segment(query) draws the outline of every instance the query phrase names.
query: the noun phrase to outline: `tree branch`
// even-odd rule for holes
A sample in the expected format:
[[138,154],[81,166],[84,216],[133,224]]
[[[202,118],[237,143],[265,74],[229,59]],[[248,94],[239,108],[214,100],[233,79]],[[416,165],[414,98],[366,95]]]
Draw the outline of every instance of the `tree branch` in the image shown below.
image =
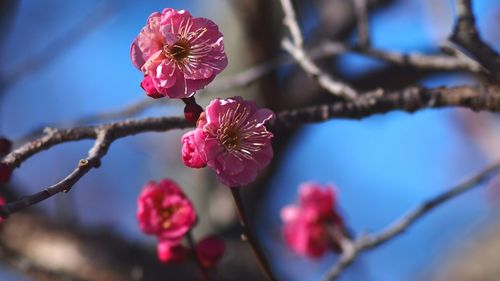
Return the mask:
[[475,24],[475,18],[472,11],[471,0],[455,0],[455,4],[457,13],[457,18],[453,33],[450,39],[451,41],[467,50],[470,54],[475,59],[489,71],[495,81],[500,84],[500,55],[486,43],[481,38]]
[[396,110],[401,110],[409,112],[414,112],[418,110],[430,108],[453,107],[462,107],[471,109],[477,111],[483,111],[500,112],[500,87],[492,85],[475,86],[444,87],[428,89],[416,86],[390,92],[381,89],[365,93],[358,99],[354,101],[336,102],[335,103],[309,107],[285,111],[278,113],[275,119],[271,121],[271,125],[284,126],[290,126],[299,124],[324,121],[334,118],[359,119],[376,114],[385,113]]
[[322,88],[335,95],[351,100],[355,99],[358,95],[355,89],[351,88],[350,86],[339,80],[332,77],[320,69],[309,56],[303,47],[303,37],[298,24],[293,6],[290,0],[280,0],[285,16],[284,23],[288,28],[292,37],[292,41],[285,39],[282,40],[282,46],[297,62],[303,69],[306,72],[314,78]]
[[[358,119],[372,115],[397,110],[413,112],[421,109],[447,107],[463,107],[478,111],[485,111],[500,112],[500,87],[488,85],[474,87],[470,86],[428,89],[419,87],[410,87],[399,91],[389,92],[378,90],[366,93],[356,101],[346,101],[279,112],[274,120],[269,121],[270,128],[282,126],[283,127],[305,123],[320,122],[335,118],[347,118]],[[174,129],[180,129],[195,126],[180,117],[161,117],[158,118],[133,119],[96,126],[79,127],[68,129],[47,129],[45,135],[23,145],[3,158],[1,162],[12,168],[18,167],[30,157],[57,144],[86,139],[96,139],[96,140],[86,159],[81,160],[77,168],[65,178],[56,184],[36,193],[7,204],[0,207],[0,216],[4,217],[44,200],[60,192],[67,191],[83,176],[91,169],[99,166],[101,158],[105,155],[112,142],[120,138],[146,132],[162,132]]]
[[161,118],[150,118],[139,120],[128,120],[100,126],[75,128],[62,130],[53,129],[49,130],[46,135],[23,146],[15,150],[6,156],[2,162],[13,168],[18,166],[31,156],[41,151],[49,148],[60,143],[85,139],[90,139],[95,138],[96,140],[87,157],[79,161],[78,166],[67,176],[57,183],[37,193],[24,197],[19,200],[1,206],[0,211],[0,216],[6,218],[11,214],[47,199],[61,192],[67,192],[86,174],[93,168],[99,167],[101,160],[107,152],[112,142],[115,140],[123,137],[145,132],[161,131],[165,131],[176,128],[180,129],[195,125],[184,120],[183,118],[165,117]]
[[338,261],[325,276],[323,280],[334,280],[338,278],[348,266],[350,266],[361,253],[365,251],[381,245],[400,235],[421,218],[437,207],[462,194],[470,190],[484,182],[500,170],[500,161],[486,168],[474,176],[452,188],[432,198],[416,208],[412,210],[406,215],[396,221],[378,234],[371,235],[367,234],[363,235],[353,242],[351,250],[343,253]]

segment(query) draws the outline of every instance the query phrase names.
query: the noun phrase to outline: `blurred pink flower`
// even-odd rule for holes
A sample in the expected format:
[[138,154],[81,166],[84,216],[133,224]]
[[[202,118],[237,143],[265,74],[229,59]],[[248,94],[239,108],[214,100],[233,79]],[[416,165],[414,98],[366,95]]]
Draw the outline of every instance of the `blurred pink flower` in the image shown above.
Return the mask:
[[285,241],[289,247],[299,254],[314,258],[320,257],[325,254],[328,250],[340,252],[340,245],[338,239],[338,234],[344,232],[343,223],[341,218],[335,209],[335,199],[334,188],[329,186],[325,188],[315,183],[305,183],[301,185],[299,192],[299,202],[294,205],[289,205],[283,208],[281,212],[281,217],[284,223],[283,230]]
[[196,146],[196,153],[200,159],[206,159],[207,165],[215,170],[220,181],[230,187],[236,187],[246,185],[255,179],[259,171],[269,164],[273,156],[271,141],[273,134],[266,129],[264,123],[273,117],[274,113],[268,109],[258,109],[254,102],[244,100],[240,97],[213,100],[199,118],[193,139]]
[[138,198],[138,205],[137,216],[140,228],[144,233],[156,236],[160,241],[167,242],[171,244],[176,244],[180,242],[184,236],[191,228],[195,222],[196,218],[196,214],[191,202],[184,194],[176,183],[168,179],[164,179],[158,183],[154,182],[149,182],[144,188]]
[[189,249],[184,246],[180,244],[172,244],[169,242],[164,242],[160,241],[157,247],[158,255],[158,259],[163,263],[171,263],[169,262],[179,263],[185,261],[189,258]]
[[204,158],[204,153],[203,155],[199,153],[194,139],[195,135],[195,131],[190,131],[183,135],[182,140],[182,159],[185,165],[192,168],[202,168],[206,166],[206,158]]
[[224,241],[215,235],[211,235],[206,237],[197,243],[195,247],[195,250],[198,258],[204,267],[209,268],[214,267],[222,257],[224,253],[225,247]]
[[[192,17],[190,13],[184,10],[178,11],[167,7],[162,13],[156,12],[150,15],[145,26],[131,45],[131,58],[134,65],[150,78],[158,93],[152,97],[165,96],[172,98],[186,98],[191,96],[198,90],[203,88],[213,80],[227,65],[227,59],[224,49],[223,36],[219,31],[217,25],[208,19]],[[152,93],[146,90],[150,95]]]

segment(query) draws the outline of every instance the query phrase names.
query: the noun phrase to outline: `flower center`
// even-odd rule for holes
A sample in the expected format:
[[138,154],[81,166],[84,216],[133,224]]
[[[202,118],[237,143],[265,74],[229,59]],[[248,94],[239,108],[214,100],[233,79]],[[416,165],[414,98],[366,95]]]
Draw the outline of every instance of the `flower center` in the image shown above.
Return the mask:
[[240,143],[240,135],[237,129],[230,127],[225,130],[226,131],[222,134],[221,143],[226,149],[231,150],[235,149]]
[[160,215],[163,220],[162,228],[166,229],[170,227],[172,223],[171,220],[173,215],[177,210],[180,206],[174,205],[172,205],[161,211]]
[[169,52],[176,61],[181,61],[188,57],[190,54],[190,41],[184,38],[182,38],[179,40],[170,47]]

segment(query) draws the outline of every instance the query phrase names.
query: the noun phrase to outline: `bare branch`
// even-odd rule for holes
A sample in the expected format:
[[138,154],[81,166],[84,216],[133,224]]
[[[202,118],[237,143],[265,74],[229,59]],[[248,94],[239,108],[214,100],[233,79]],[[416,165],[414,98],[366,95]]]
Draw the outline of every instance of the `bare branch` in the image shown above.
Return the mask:
[[332,78],[331,76],[324,72],[316,65],[303,48],[303,38],[295,14],[292,4],[290,0],[280,0],[285,16],[284,23],[288,28],[291,34],[292,40],[284,39],[282,41],[282,46],[297,62],[303,69],[306,72],[318,81],[319,85],[332,94],[351,100],[355,99],[358,94],[353,88],[337,79]]
[[303,48],[303,38],[302,33],[297,20],[296,18],[295,11],[292,4],[290,0],[280,0],[281,5],[285,16],[283,22],[288,28],[290,32],[292,38],[293,44],[299,48]]
[[500,87],[491,85],[473,87],[467,86],[444,88],[446,87],[428,89],[415,86],[392,92],[388,92],[381,89],[366,93],[358,99],[354,101],[339,102],[317,106],[312,106],[278,113],[276,118],[270,124],[282,126],[291,126],[299,124],[314,122],[319,122],[335,118],[360,119],[375,114],[385,113],[396,110],[401,110],[409,112],[414,112],[418,110],[429,108],[454,107],[462,107],[471,109],[477,111],[481,110],[495,112],[500,112]]
[[311,59],[302,48],[300,48],[293,44],[287,39],[282,40],[282,46],[297,62],[302,68],[316,80],[320,86],[329,92],[335,95],[339,96],[344,97],[350,100],[354,100],[358,95],[356,91],[348,85],[344,83],[339,80],[333,78],[321,70]]
[[396,237],[404,232],[417,221],[437,207],[485,182],[492,176],[499,172],[500,168],[500,161],[490,166],[489,166],[474,176],[452,188],[428,200],[399,219],[378,234],[370,235],[367,234],[363,235],[354,242],[351,250],[342,254],[339,260],[325,276],[324,280],[336,280],[346,268],[353,263],[360,254],[365,251],[381,245]]
[[93,126],[64,129],[46,129],[46,134],[39,138],[23,145],[10,153],[2,159],[2,163],[6,164],[13,168],[18,166],[27,159],[33,155],[41,151],[46,150],[60,143],[89,139],[97,139],[99,132],[106,130],[111,134],[113,140],[140,133],[149,132],[164,132],[175,128],[178,129],[186,128],[195,125],[188,122],[183,117],[159,117],[157,118],[131,119],[97,126]]
[[457,13],[457,18],[453,33],[451,36],[450,40],[459,46],[464,48],[467,52],[490,72],[494,80],[498,83],[500,83],[500,55],[492,48],[482,40],[476,27],[474,15],[472,11],[471,0],[455,0],[455,4]]
[[79,179],[89,172],[93,168],[99,167],[102,158],[107,152],[112,142],[115,140],[123,137],[145,132],[161,131],[165,131],[176,128],[180,129],[195,125],[186,121],[182,118],[164,117],[162,118],[150,118],[139,120],[128,120],[100,126],[88,127],[84,127],[60,130],[55,129],[49,130],[46,135],[38,139],[28,143],[12,152],[4,158],[2,162],[7,164],[12,167],[16,167],[31,156],[41,151],[60,143],[85,139],[96,139],[94,145],[89,152],[87,158],[80,160],[77,167],[67,176],[59,182],[37,193],[24,197],[19,200],[3,205],[0,209],[0,216],[6,217],[13,213],[33,205],[39,202],[47,199],[61,192],[68,192]]

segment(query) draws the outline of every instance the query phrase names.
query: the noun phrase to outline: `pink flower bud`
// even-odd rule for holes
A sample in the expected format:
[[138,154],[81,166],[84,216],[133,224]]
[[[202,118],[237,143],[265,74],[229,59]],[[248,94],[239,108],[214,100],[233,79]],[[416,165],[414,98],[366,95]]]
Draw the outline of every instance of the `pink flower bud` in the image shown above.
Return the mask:
[[141,83],[141,87],[143,88],[147,95],[155,99],[163,97],[156,89],[152,80],[150,76],[144,76],[144,77]]
[[204,267],[209,268],[216,266],[218,262],[222,257],[224,253],[225,247],[224,241],[215,235],[211,235],[206,237],[202,240],[197,243],[195,247],[196,253],[198,258]]
[[208,19],[193,17],[188,11],[168,8],[160,12],[156,12],[150,15],[145,26],[133,42],[131,46],[130,53],[133,65],[152,79],[156,92],[145,90],[151,97],[187,98],[213,81],[218,74],[224,70],[227,65],[227,57],[224,50],[223,36],[220,32],[217,25]]
[[7,164],[1,163],[0,164],[0,184],[7,183],[10,179],[12,175],[12,170]]
[[185,165],[192,168],[202,168],[206,166],[206,157],[203,152],[198,151],[198,148],[195,142],[195,131],[191,131],[183,135],[182,140],[182,159]]
[[158,252],[158,256],[159,260],[163,263],[171,263],[169,262],[177,263],[181,263],[185,261],[189,258],[189,249],[188,249],[184,246],[180,244],[173,245],[169,242],[162,242],[160,241],[157,248]]
[[343,221],[335,209],[335,199],[333,187],[322,188],[320,185],[312,183],[306,183],[300,186],[299,197],[299,202],[294,205],[289,205],[283,208],[281,212],[281,217],[284,223],[283,230],[285,241],[290,248],[300,255],[316,258],[323,256],[328,251],[340,252],[340,241],[338,241],[339,235],[343,235],[344,231]]
[[176,183],[168,179],[164,179],[158,183],[152,181],[146,185],[139,196],[138,201],[138,205],[137,216],[140,228],[146,234],[154,235],[160,240],[174,244],[179,243],[185,235],[191,228],[194,224],[196,219],[196,214],[191,202],[184,194]]

